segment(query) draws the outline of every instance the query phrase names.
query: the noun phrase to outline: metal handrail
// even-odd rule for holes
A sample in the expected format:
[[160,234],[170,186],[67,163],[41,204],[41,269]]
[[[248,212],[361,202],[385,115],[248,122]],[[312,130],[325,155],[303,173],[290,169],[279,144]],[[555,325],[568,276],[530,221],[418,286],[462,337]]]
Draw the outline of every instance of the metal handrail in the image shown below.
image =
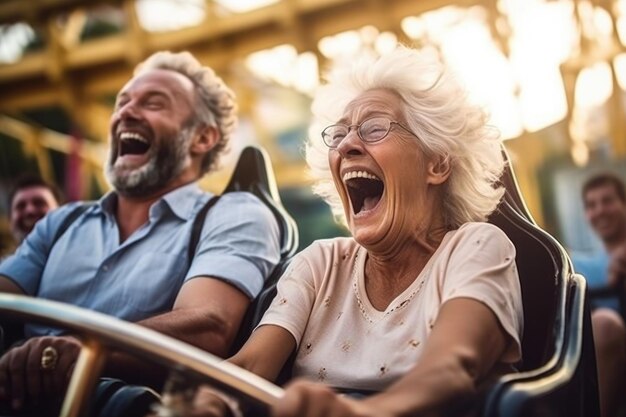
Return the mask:
[[[283,396],[283,389],[260,377],[193,346],[144,327],[93,311],[58,302],[17,295],[0,294],[0,315],[11,315],[25,321],[33,321],[66,329],[83,339],[84,345],[91,355],[81,352],[81,357],[88,357],[86,364],[94,364],[96,359],[92,353],[106,354],[107,349],[117,349],[146,356],[158,362],[180,369],[193,371],[212,379],[270,407]],[[75,372],[69,386],[85,386],[85,376],[77,375],[81,372]],[[80,415],[74,413],[64,415]],[[86,368],[83,372],[90,372]]]

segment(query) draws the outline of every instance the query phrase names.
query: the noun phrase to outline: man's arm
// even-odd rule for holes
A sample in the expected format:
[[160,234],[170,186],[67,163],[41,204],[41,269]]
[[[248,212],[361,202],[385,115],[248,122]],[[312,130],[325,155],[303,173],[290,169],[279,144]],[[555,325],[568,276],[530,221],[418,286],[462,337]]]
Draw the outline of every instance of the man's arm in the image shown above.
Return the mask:
[[250,303],[248,296],[233,286],[219,279],[207,277],[196,277],[184,284],[177,297],[172,311],[167,313],[140,321],[139,324],[181,340],[222,357],[226,355],[236,335],[244,315]]
[[25,293],[21,288],[10,279],[4,275],[0,275],[0,293],[6,293],[20,295],[24,295]]
[[[233,286],[219,279],[208,277],[197,277],[185,282],[177,297],[172,311],[140,321],[138,324],[188,343],[221,357],[225,357],[236,334],[251,300],[246,295]],[[130,382],[154,385],[159,383],[166,375],[163,369],[158,369],[152,364],[118,352],[109,357],[104,374],[120,378]]]

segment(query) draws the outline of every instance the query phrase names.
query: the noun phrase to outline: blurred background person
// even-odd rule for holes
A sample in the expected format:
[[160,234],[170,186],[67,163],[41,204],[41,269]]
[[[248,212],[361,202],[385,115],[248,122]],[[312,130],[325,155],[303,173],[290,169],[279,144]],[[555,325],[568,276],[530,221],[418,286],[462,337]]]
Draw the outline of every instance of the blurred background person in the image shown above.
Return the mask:
[[62,201],[60,192],[56,186],[43,180],[41,177],[33,175],[27,175],[18,179],[15,183],[9,195],[10,221],[10,229],[16,244],[19,245],[22,241],[32,230],[37,222],[46,215],[49,211],[57,208]]
[[[585,254],[573,252],[572,258],[576,271],[585,276],[590,288],[618,288],[621,283],[620,275],[623,275],[625,270],[623,265],[626,261],[626,195],[624,183],[620,177],[615,174],[606,172],[593,175],[586,180],[582,187],[582,198],[586,220],[596,235],[601,240],[603,246],[590,253]],[[617,297],[615,294],[606,300],[598,300],[594,302],[595,307],[599,305],[619,309]]]
[[624,386],[626,379],[626,330],[620,309],[625,306],[619,304],[619,298],[624,299],[626,271],[626,192],[624,183],[619,176],[608,172],[593,175],[586,180],[582,188],[582,197],[585,215],[589,224],[602,243],[603,248],[590,255],[573,254],[572,259],[576,272],[584,275],[591,289],[611,289],[592,301],[596,308],[592,314],[592,321],[598,371],[602,416],[615,416],[623,400]]

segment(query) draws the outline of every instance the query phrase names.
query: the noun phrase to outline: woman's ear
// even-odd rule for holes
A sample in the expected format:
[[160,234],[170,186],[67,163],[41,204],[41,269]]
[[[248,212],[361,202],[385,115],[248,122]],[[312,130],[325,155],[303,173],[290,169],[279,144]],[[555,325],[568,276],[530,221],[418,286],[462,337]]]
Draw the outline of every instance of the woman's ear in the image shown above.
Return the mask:
[[202,125],[195,128],[195,135],[192,143],[190,149],[193,154],[205,154],[211,151],[218,141],[220,133],[215,126],[206,125]]
[[448,178],[451,172],[451,164],[449,156],[440,156],[432,160],[428,164],[428,175],[427,182],[428,184],[437,185],[444,183]]

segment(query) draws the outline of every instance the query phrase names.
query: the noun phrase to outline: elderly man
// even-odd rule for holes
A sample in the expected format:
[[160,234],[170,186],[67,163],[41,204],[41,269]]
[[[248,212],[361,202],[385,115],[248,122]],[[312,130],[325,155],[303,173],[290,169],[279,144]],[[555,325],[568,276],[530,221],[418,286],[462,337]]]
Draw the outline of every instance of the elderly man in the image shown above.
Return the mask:
[[[279,259],[279,229],[270,211],[255,197],[246,193],[228,193],[217,199],[198,188],[197,180],[214,167],[231,137],[236,121],[234,94],[211,69],[202,66],[188,53],[175,54],[162,52],[153,55],[135,70],[134,76],[119,92],[110,124],[110,153],[106,166],[106,176],[114,189],[95,204],[82,206],[82,211],[76,215],[76,205],[63,206],[40,222],[13,255],[0,266],[0,291],[56,300],[99,311],[132,321],[187,342],[218,355],[226,355],[251,299],[256,296]],[[52,328],[28,325],[26,329],[27,342],[8,351],[0,361],[0,399],[17,411],[57,395],[65,388],[80,346],[77,340]],[[124,357],[112,357],[106,373],[127,378],[136,373]],[[190,248],[190,237],[195,220],[206,204],[213,204],[206,215],[197,245]],[[76,216],[59,237],[59,230],[69,216]]]
[[24,238],[32,231],[36,223],[50,211],[58,207],[61,200],[58,189],[37,176],[30,175],[19,178],[14,185],[9,195],[10,223],[10,229],[16,244],[21,243]]

